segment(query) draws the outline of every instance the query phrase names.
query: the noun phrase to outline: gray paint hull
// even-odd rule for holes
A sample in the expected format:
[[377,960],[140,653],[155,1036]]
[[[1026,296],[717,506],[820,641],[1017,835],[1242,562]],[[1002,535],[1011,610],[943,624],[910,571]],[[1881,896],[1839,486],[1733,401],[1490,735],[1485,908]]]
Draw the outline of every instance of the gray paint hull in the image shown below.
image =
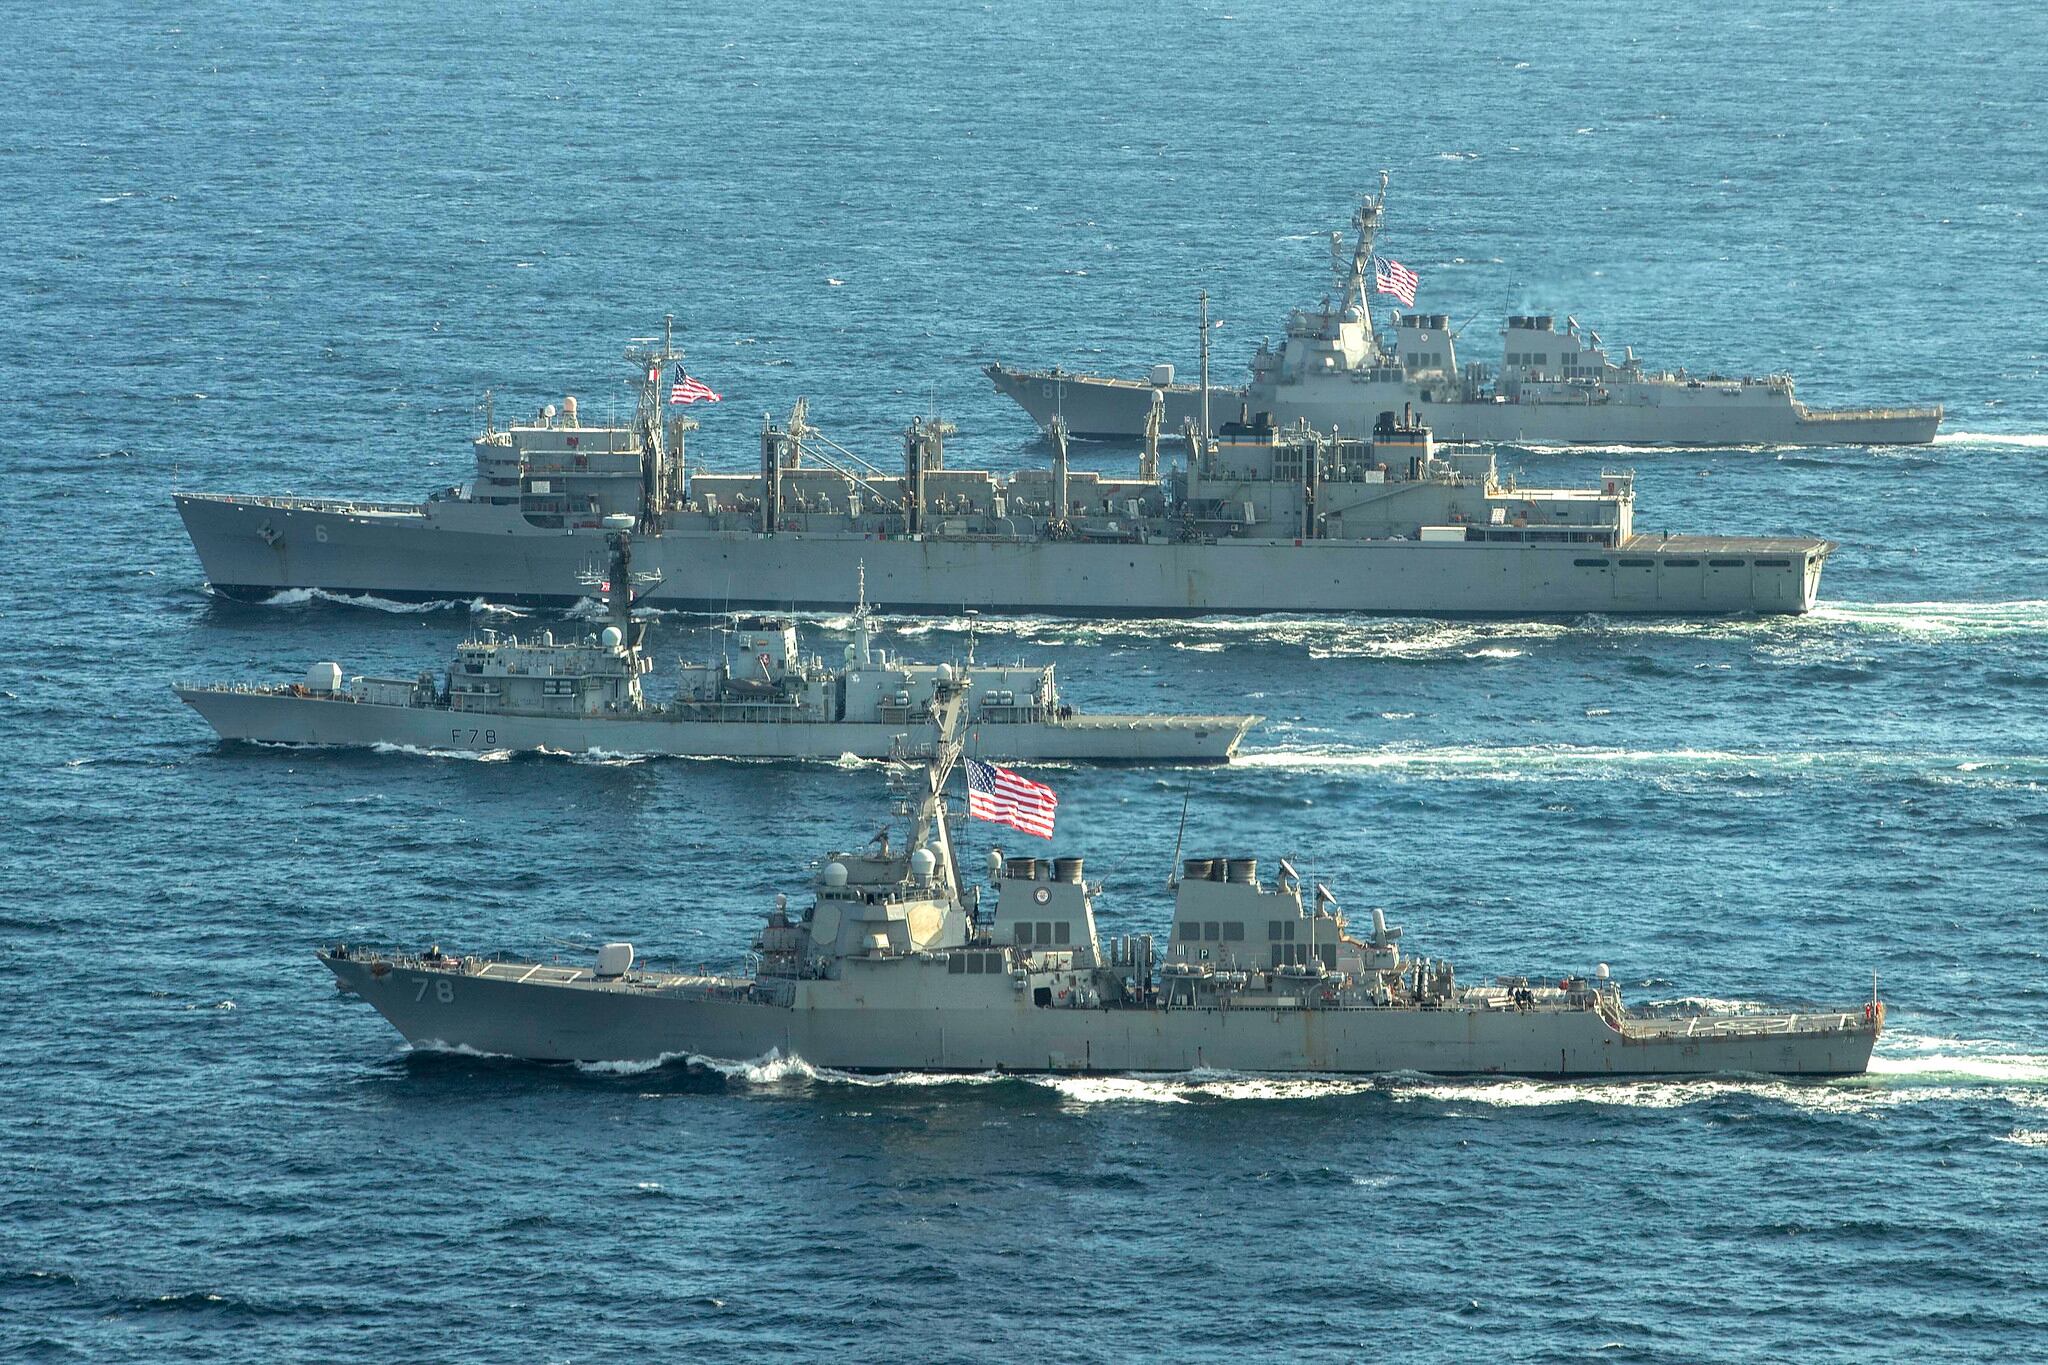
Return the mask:
[[880,1071],[1169,1072],[1210,1069],[1256,1072],[1498,1074],[1538,1076],[1610,1076],[1747,1072],[1822,1076],[1865,1071],[1876,1030],[1851,1026],[1821,1034],[1688,1038],[1679,1033],[1637,1038],[1612,1030],[1590,1012],[1538,1014],[1511,1011],[1334,1009],[1069,1010],[1036,1007],[1023,995],[989,1008],[950,1008],[936,994],[894,1009],[859,1006],[860,980],[801,983],[795,1007],[534,985],[396,967],[377,977],[366,961],[323,959],[343,986],[363,996],[415,1046],[460,1048],[538,1061],[641,1062],[670,1058],[754,1059],[775,1051],[833,1069]]
[[[736,723],[499,715],[388,705],[276,693],[178,685],[174,690],[226,740],[365,747],[384,744],[442,752],[532,751],[766,758],[886,758],[905,726],[876,723]],[[1248,717],[1132,717],[1090,716],[1037,724],[969,725],[963,730],[967,753],[994,759],[1135,762],[1225,762],[1236,749]]]
[[[1214,544],[1139,544],[870,537],[849,533],[673,532],[636,541],[635,567],[663,575],[645,602],[679,610],[842,608],[846,586],[864,571],[869,597],[904,611],[955,612],[961,610],[1140,617],[1281,611],[1461,615],[1798,613],[1811,609],[1817,593],[1821,561],[1776,549],[1787,567],[1709,568],[1704,543],[1641,537],[1621,550],[1559,544],[1229,540]],[[209,581],[224,594],[254,598],[297,587],[408,600],[461,598],[564,606],[588,595],[579,578],[602,553],[601,533],[505,529],[484,517],[498,510],[434,503],[409,511],[185,494],[176,499]],[[1623,556],[1647,560],[1651,567],[1623,567]]]
[[[1413,403],[1418,417],[1443,442],[1683,446],[1921,444],[1933,441],[1941,419],[1941,409],[1828,411],[1799,405],[1726,400],[1692,401],[1681,390],[1667,403]],[[1151,386],[1091,376],[1007,370],[991,375],[997,389],[1018,403],[1042,429],[1059,413],[1077,437],[1105,441],[1139,440],[1153,393]],[[1281,425],[1304,417],[1317,429],[1368,432],[1379,410],[1401,407],[1401,398],[1382,398],[1346,403],[1283,396],[1270,404]],[[1176,386],[1167,390],[1163,431],[1177,433],[1184,422],[1199,420],[1200,386]],[[1212,420],[1218,423],[1237,417],[1248,398],[1246,389],[1211,389]]]

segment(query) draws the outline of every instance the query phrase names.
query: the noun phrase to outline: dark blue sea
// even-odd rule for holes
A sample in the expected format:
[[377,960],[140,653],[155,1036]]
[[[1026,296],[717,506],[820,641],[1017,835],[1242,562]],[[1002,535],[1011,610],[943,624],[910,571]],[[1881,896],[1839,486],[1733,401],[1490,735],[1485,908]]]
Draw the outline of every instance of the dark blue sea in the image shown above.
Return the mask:
[[[0,9],[0,760],[0,1358],[57,1361],[899,1359],[2029,1360],[2048,1353],[2048,406],[2044,386],[2048,8],[1998,3],[972,5],[180,5]],[[1819,611],[1781,620],[983,622],[982,652],[1053,661],[1084,706],[1255,709],[1271,718],[1230,771],[1055,769],[1062,852],[1087,853],[1110,931],[1156,931],[1184,792],[1190,851],[1286,856],[1472,976],[1613,967],[1633,1002],[1858,1002],[1877,973],[1892,1019],[1868,1078],[1567,1084],[1426,1080],[847,1078],[786,1058],[623,1071],[415,1054],[312,960],[324,939],[571,954],[613,936],[687,963],[735,964],[777,890],[799,895],[813,854],[864,840],[885,811],[874,766],[425,756],[226,747],[167,690],[172,678],[290,678],[316,658],[401,676],[438,663],[467,628],[523,623],[482,603],[226,602],[210,596],[168,498],[178,488],[410,497],[462,480],[485,389],[502,417],[577,393],[587,414],[626,413],[620,351],[673,313],[693,371],[722,391],[692,449],[713,466],[751,462],[759,419],[804,397],[829,435],[887,462],[908,419],[935,407],[960,423],[952,460],[1003,469],[1044,459],[1032,428],[977,373],[987,359],[1119,370],[1194,361],[1196,291],[1214,300],[1222,374],[1326,287],[1324,239],[1388,168],[1386,251],[1420,271],[1424,305],[1466,319],[1467,358],[1496,359],[1504,313],[1570,314],[1657,364],[1796,376],[1813,403],[1946,402],[1941,441],[1916,449],[1503,452],[1524,477],[1570,483],[1633,466],[1644,527],[1833,537]],[[964,651],[966,621],[893,619],[890,643],[925,658]],[[664,668],[703,622],[659,622]]]

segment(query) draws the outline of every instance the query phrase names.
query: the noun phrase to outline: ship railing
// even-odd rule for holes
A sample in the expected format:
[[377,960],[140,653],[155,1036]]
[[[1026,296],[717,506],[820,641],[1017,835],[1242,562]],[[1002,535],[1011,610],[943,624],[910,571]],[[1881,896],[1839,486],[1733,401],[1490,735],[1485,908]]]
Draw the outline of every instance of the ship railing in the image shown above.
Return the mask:
[[1916,407],[1885,407],[1834,409],[1805,408],[1801,414],[1801,420],[1814,423],[1880,420],[1916,420],[1939,416],[1942,410],[1937,406]]
[[423,503],[378,502],[353,499],[335,499],[272,495],[218,494],[205,496],[230,504],[269,507],[285,510],[312,510],[332,512],[338,514],[383,515],[422,515]]
[[1848,1012],[1824,1012],[1807,1014],[1715,1016],[1691,1016],[1680,1019],[1625,1018],[1625,1032],[1640,1037],[1654,1036],[1695,1038],[1756,1037],[1823,1032],[1848,1032],[1858,1026],[1858,1016]]

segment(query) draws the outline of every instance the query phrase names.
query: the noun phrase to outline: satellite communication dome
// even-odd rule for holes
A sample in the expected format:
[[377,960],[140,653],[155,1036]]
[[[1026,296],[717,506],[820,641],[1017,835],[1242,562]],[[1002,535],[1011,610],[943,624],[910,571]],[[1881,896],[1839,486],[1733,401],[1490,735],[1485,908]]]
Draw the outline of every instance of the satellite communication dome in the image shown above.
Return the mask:
[[826,887],[833,888],[843,888],[848,882],[848,871],[844,864],[837,861],[828,863],[823,872],[823,882]]
[[910,864],[913,877],[920,882],[929,880],[936,866],[936,859],[929,849],[920,848],[911,853]]
[[955,670],[951,664],[940,664],[936,673],[941,683],[950,684],[955,680]]
[[620,628],[615,625],[609,625],[603,631],[600,637],[602,644],[608,649],[618,649],[623,643],[624,637]]

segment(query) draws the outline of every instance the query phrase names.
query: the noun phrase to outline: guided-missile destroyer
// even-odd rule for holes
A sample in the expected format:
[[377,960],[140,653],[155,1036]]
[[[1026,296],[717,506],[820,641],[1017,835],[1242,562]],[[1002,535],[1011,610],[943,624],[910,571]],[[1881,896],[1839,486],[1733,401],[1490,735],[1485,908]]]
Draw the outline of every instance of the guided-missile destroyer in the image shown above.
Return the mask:
[[1161,471],[1161,410],[1155,405],[1135,474],[1113,475],[1072,468],[1064,431],[1056,422],[1053,466],[1002,475],[949,464],[944,421],[921,418],[906,431],[902,466],[887,471],[820,435],[801,401],[786,424],[764,423],[757,468],[733,474],[687,469],[683,423],[662,421],[662,373],[674,350],[629,352],[641,393],[630,427],[584,426],[573,402],[477,439],[475,480],[419,503],[181,493],[175,499],[214,590],[255,601],[294,587],[408,600],[460,598],[564,607],[584,596],[579,576],[602,551],[607,518],[629,518],[640,562],[662,578],[650,604],[694,611],[836,608],[863,564],[871,591],[897,609],[1142,617],[1257,612],[1347,612],[1478,615],[1801,613],[1813,606],[1830,541],[1803,536],[1740,537],[1639,533],[1632,474],[1615,469],[1590,488],[1532,488],[1500,473],[1490,450],[1438,446],[1428,428],[1398,407],[1340,432],[1250,420],[1184,431],[1185,467]]
[[1095,714],[1064,702],[1051,665],[979,663],[972,648],[962,663],[921,664],[895,658],[873,644],[873,618],[861,584],[842,666],[801,652],[793,619],[742,616],[730,631],[742,662],[682,663],[671,695],[651,699],[641,683],[652,667],[644,637],[648,622],[631,614],[636,599],[659,583],[635,583],[628,525],[612,526],[610,568],[590,584],[608,604],[608,623],[580,637],[557,640],[551,630],[521,638],[488,631],[460,643],[446,672],[412,678],[344,677],[336,662],[314,663],[303,682],[267,685],[179,683],[173,689],[226,739],[285,744],[399,747],[448,752],[516,750],[775,758],[886,758],[906,728],[923,725],[936,687],[957,682],[965,691],[967,751],[984,758],[1137,762],[1224,762],[1232,756],[1256,715]]
[[1517,1074],[1555,1077],[1732,1072],[1825,1076],[1864,1072],[1884,1019],[1878,998],[1841,1008],[1667,1018],[1631,1011],[1604,965],[1558,978],[1502,977],[1481,985],[1461,981],[1448,961],[1410,958],[1378,909],[1357,929],[1324,886],[1307,884],[1286,861],[1268,883],[1250,857],[1180,859],[1170,936],[1103,936],[1081,857],[988,856],[986,879],[963,875],[949,834],[946,784],[960,753],[961,685],[938,687],[932,705],[933,742],[914,778],[907,832],[824,858],[801,910],[779,895],[750,950],[757,970],[722,974],[651,971],[627,942],[605,944],[592,966],[332,945],[318,952],[341,988],[372,1004],[415,1046],[456,1048],[542,1061],[744,1060],[779,1053],[825,1067],[861,1071],[1175,1072],[1206,1068],[1257,1072]]
[[1554,314],[1508,317],[1499,367],[1459,360],[1456,330],[1447,314],[1414,312],[1399,315],[1386,339],[1375,330],[1368,293],[1375,239],[1384,219],[1384,178],[1379,194],[1366,196],[1353,221],[1356,237],[1350,250],[1332,233],[1335,297],[1289,314],[1280,346],[1262,345],[1251,361],[1248,386],[1211,386],[1205,362],[1199,385],[1175,384],[1172,365],[1155,365],[1144,380],[988,365],[985,371],[996,386],[1048,430],[1057,416],[1078,439],[1139,440],[1156,394],[1171,429],[1196,416],[1207,388],[1212,406],[1227,413],[1245,405],[1281,424],[1301,420],[1324,430],[1367,431],[1378,412],[1409,406],[1445,440],[1556,444],[1728,446],[1926,443],[1933,440],[1944,412],[1939,405],[1850,409],[1814,409],[1798,399],[1790,376],[1728,377],[1648,368],[1629,349],[1616,359],[1598,333],[1567,316],[1561,330]]

